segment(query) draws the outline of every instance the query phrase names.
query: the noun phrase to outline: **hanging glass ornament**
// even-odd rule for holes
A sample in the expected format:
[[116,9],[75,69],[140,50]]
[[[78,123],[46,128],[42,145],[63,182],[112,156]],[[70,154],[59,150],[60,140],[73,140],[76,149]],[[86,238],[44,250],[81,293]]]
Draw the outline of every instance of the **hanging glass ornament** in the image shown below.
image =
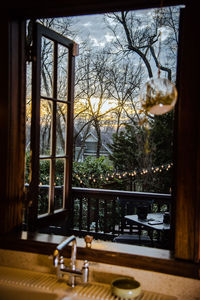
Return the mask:
[[163,16],[163,1],[161,0],[160,8],[157,15],[159,22],[158,46],[158,52],[157,57],[153,57],[158,68],[158,78],[152,78],[146,82],[140,93],[140,98],[142,109],[145,114],[150,113],[154,115],[161,115],[166,113],[172,110],[176,103],[178,94],[175,85],[169,80],[165,78],[160,77],[162,67],[160,63],[160,58],[162,42],[162,38]]
[[140,99],[142,107],[142,109],[146,112],[148,112],[155,115],[161,115],[166,113],[172,110],[174,107],[176,103],[177,99],[177,90],[175,86],[172,82],[165,78],[161,78],[159,77],[157,78],[152,78],[148,81],[145,84],[141,91],[140,95]]

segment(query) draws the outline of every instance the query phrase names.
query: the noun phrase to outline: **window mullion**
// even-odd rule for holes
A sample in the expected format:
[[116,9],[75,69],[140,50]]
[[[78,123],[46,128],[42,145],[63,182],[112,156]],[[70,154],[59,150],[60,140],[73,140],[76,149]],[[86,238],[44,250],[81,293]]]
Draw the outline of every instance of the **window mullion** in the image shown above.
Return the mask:
[[65,151],[66,156],[65,165],[64,191],[64,207],[66,208],[70,208],[71,204],[71,197],[70,193],[71,193],[72,178],[72,174],[71,169],[72,171],[73,151],[73,129],[74,107],[74,88],[75,66],[75,56],[78,55],[74,53],[74,49],[77,45],[74,43],[69,49],[68,62],[69,60],[68,69],[68,97],[67,102],[68,100],[67,109],[67,120],[66,141],[66,147]]
[[31,165],[30,172],[30,182],[28,194],[28,198],[31,204],[29,208],[28,219],[28,224],[34,229],[37,223],[38,205],[38,198],[39,188],[38,190],[39,182],[39,162],[40,140],[40,84],[41,62],[41,36],[39,32],[34,27],[33,34],[33,52],[34,58],[32,64],[32,106],[31,125],[31,129],[30,152],[30,161]]
[[[49,212],[53,214],[54,208],[54,204],[55,184],[55,176],[56,158],[55,160],[56,152],[56,117],[57,103],[56,101],[52,101],[52,116],[51,141],[51,154],[53,158],[51,158],[50,167],[50,181],[49,200]],[[53,63],[53,98],[57,100],[57,79],[58,59],[58,43],[54,41],[54,53],[53,58],[54,56]]]

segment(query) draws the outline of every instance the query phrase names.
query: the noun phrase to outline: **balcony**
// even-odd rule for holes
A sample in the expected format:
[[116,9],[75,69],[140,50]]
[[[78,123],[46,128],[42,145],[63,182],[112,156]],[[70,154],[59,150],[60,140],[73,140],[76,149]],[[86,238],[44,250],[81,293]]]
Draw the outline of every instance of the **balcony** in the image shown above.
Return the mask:
[[147,232],[142,228],[138,228],[138,226],[133,224],[124,218],[125,215],[137,214],[137,206],[148,206],[148,213],[171,211],[171,195],[167,194],[144,193],[116,190],[95,189],[79,188],[72,188],[72,202],[73,206],[72,223],[72,233],[79,236],[84,236],[88,234],[94,236],[94,238],[99,239],[113,241],[117,240],[116,237],[122,236],[121,242],[126,243],[161,247],[162,248],[168,248],[169,244],[162,245],[162,243],[154,243],[154,239],[156,241],[160,239],[160,237],[156,237],[156,232],[153,233],[153,238],[149,240]]
[[[172,198],[170,194],[148,193],[117,190],[99,189],[72,187],[72,211],[70,219],[70,223],[68,221],[67,232],[64,228],[64,235],[73,234],[80,237],[84,237],[86,235],[92,235],[95,239],[99,239],[107,241],[115,241],[130,244],[154,247],[167,249],[171,248],[168,242],[163,244],[161,240],[160,233],[159,233],[154,230],[148,230],[133,223],[125,219],[125,215],[133,215],[137,213],[137,208],[140,206],[148,207],[148,213],[171,211],[171,202]],[[42,207],[42,211],[45,211],[44,207],[48,205],[48,198],[47,198],[49,186],[47,185],[39,185],[40,203],[40,207]],[[61,186],[56,186],[55,193],[55,209],[61,208],[62,203],[63,187]],[[63,234],[63,228],[67,226],[62,224],[49,226],[48,233]],[[151,240],[149,237],[151,233]]]

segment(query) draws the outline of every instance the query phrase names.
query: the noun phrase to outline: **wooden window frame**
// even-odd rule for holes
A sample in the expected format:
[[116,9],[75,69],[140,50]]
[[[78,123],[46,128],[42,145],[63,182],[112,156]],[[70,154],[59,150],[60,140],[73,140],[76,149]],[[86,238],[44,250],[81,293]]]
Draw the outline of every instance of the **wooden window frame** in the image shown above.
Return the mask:
[[[94,250],[87,251],[83,248],[79,249],[79,258],[86,258],[98,261],[128,266],[197,278],[199,278],[200,241],[200,131],[199,106],[198,102],[199,94],[198,88],[199,84],[199,77],[197,65],[197,61],[200,51],[200,44],[196,42],[197,36],[195,29],[199,27],[199,19],[195,3],[180,1],[165,0],[164,5],[171,5],[186,4],[180,35],[181,39],[179,49],[178,75],[177,82],[179,97],[177,106],[175,152],[175,185],[173,190],[175,195],[174,212],[174,239],[175,243],[174,252],[169,255],[168,259],[157,258],[148,256],[142,256],[138,253],[127,254],[118,252]],[[25,33],[24,18],[33,18],[96,13],[128,9],[140,9],[160,6],[160,0],[135,0],[101,1],[87,0],[74,3],[72,0],[49,2],[43,1],[39,3],[27,3],[25,8],[22,2],[18,2],[15,8],[10,1],[7,6],[7,10],[2,10],[1,29],[3,44],[0,50],[1,55],[4,59],[1,69],[1,81],[3,88],[0,95],[1,115],[1,133],[0,138],[3,142],[1,148],[1,164],[0,197],[1,201],[0,222],[0,228],[2,235],[0,242],[2,248],[6,248],[50,254],[56,243],[48,241],[48,251],[46,242],[33,237],[27,240],[22,240],[15,237],[15,244],[12,237],[10,241],[5,234],[22,225],[22,202],[24,194],[23,188],[24,150],[25,121],[24,116],[25,105],[24,100],[25,89],[24,72],[24,59]]]
[[[63,206],[61,210],[65,209],[70,206],[69,202],[70,197],[71,173],[73,152],[72,148],[73,142],[73,115],[75,63],[75,57],[77,54],[77,44],[73,41],[60,35],[36,22],[32,24],[33,44],[31,48],[32,72],[32,104],[31,127],[30,152],[31,153],[30,182],[26,196],[29,203],[27,223],[30,224],[32,230],[37,227],[38,223],[45,222],[40,220],[42,218],[46,218],[49,220],[56,211],[54,209],[54,192],[55,188],[54,184],[55,180],[55,163],[56,159],[64,159],[64,177]],[[53,52],[52,97],[45,97],[41,91],[41,47],[42,37],[47,38],[53,43]],[[52,105],[51,136],[51,151],[50,155],[40,157],[40,111],[41,99],[44,100],[51,101]],[[50,176],[48,210],[43,216],[38,216],[39,180],[39,172],[40,160],[47,159],[50,161]],[[59,100],[57,96],[57,81],[58,59],[58,48],[59,44],[68,49],[68,56],[67,97],[66,101]],[[61,103],[59,102],[66,104],[67,108],[66,123],[65,150],[63,155],[61,156],[56,155],[56,111],[57,103]]]

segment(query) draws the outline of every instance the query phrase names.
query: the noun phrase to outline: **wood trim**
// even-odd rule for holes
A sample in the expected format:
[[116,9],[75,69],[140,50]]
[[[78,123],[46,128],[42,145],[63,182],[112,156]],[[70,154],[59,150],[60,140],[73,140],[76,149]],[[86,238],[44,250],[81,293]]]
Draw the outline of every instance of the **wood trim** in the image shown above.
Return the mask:
[[148,200],[157,199],[161,201],[167,201],[171,202],[172,200],[172,198],[170,194],[161,194],[157,193],[139,192],[130,191],[116,190],[100,189],[90,188],[86,188],[72,187],[72,194],[73,192],[77,195],[85,195],[89,196],[94,195],[94,197],[108,197],[110,198],[112,196],[118,197],[118,196],[122,199],[128,199],[135,198]]
[[[57,17],[78,15],[87,14],[92,14],[110,12],[115,11],[137,9],[142,9],[149,8],[160,7],[161,1],[159,0],[108,0],[110,1],[104,0],[100,1],[94,0],[81,0],[77,1],[69,0],[57,0],[56,2],[52,0],[50,1],[45,0],[38,2],[26,3],[26,7],[22,0],[16,3],[8,2],[7,5],[9,9],[9,14],[12,16],[24,18],[24,16],[27,18],[34,18]],[[178,5],[183,4],[187,2],[187,0],[165,0],[161,2],[163,6]]]
[[74,123],[73,125],[74,113],[73,114],[74,106],[74,92],[75,70],[75,57],[73,54],[74,44],[69,48],[68,59],[68,100],[67,98],[68,103],[67,108],[67,120],[66,141],[66,155],[67,157],[65,163],[65,170],[64,187],[65,185],[64,192],[64,208],[66,208],[68,212],[68,214],[67,218],[69,217],[70,219],[72,205],[71,204],[72,200],[71,194],[72,172],[71,173],[73,161],[73,129]]
[[[56,113],[57,107],[57,101],[51,101],[52,109],[52,118],[51,123],[52,121],[51,130],[51,154],[54,158],[50,160],[50,183],[49,202],[50,200],[49,207],[49,212],[53,214],[54,208],[54,200],[55,190],[54,186],[55,180],[55,176],[56,158],[55,160],[56,154],[56,145],[57,139],[56,141],[56,136],[57,116],[56,118],[57,112]],[[57,100],[57,84],[58,76],[57,72],[58,62],[58,45],[57,41],[54,41],[53,46],[53,98]]]
[[[101,243],[93,241],[92,248],[85,248],[85,244],[83,239],[78,239],[78,243],[77,258],[82,260],[86,259],[91,262],[95,261],[96,262],[128,267],[164,273],[197,279],[200,278],[200,264],[190,262],[186,262],[181,260],[176,260],[171,257],[170,251],[144,247],[127,245],[101,241]],[[9,236],[5,239],[0,239],[0,248],[7,249],[30,252],[44,254],[50,256],[58,245],[65,237],[45,234],[30,234],[24,233],[24,237]],[[71,248],[69,245],[63,252],[64,257],[71,257]]]
[[[33,25],[33,41],[32,76],[32,109],[31,132],[31,159],[32,171],[30,184],[28,190],[28,197],[30,204],[28,210],[28,229],[34,231],[37,227],[38,220],[37,217],[38,213],[39,175],[39,165],[40,159],[44,159],[44,157],[40,157],[40,118],[41,78],[40,74],[41,70],[41,40],[43,36],[53,41],[54,46],[53,55],[53,96],[50,100],[55,99],[52,101],[52,116],[51,139],[51,155],[48,157],[50,161],[50,181],[49,200],[48,211],[49,215],[52,215],[54,210],[54,197],[55,189],[54,185],[55,179],[55,174],[56,158],[60,158],[56,156],[56,119],[57,97],[57,88],[58,44],[62,45],[68,49],[68,98],[66,102],[67,108],[67,126],[66,135],[67,145],[64,156],[65,164],[65,171],[66,175],[64,184],[65,188],[64,195],[64,202],[69,211],[71,202],[69,193],[70,193],[69,185],[71,186],[72,155],[73,137],[73,113],[74,91],[74,80],[75,66],[73,52],[74,42],[47,28],[38,23],[34,22]],[[68,200],[69,205],[66,204]]]
[[32,91],[31,128],[30,151],[30,162],[31,166],[30,171],[30,182],[27,195],[27,198],[29,202],[28,211],[28,221],[29,230],[33,230],[36,228],[38,208],[38,200],[37,202],[39,189],[38,187],[39,185],[39,165],[40,143],[40,84],[41,62],[40,64],[41,58],[41,37],[40,33],[37,29],[36,23],[33,23],[33,37],[32,35],[33,40],[32,55],[33,55],[32,60]]
[[66,211],[65,209],[61,209],[61,210],[56,211],[53,213],[48,213],[44,215],[38,217],[37,224],[38,228],[49,227],[50,224],[56,224],[63,221],[65,219],[66,215]]
[[[56,31],[51,30],[51,29],[44,26],[39,23],[36,23],[35,25],[37,28],[38,32],[40,32],[40,35],[46,37],[46,38],[51,40],[55,42],[56,43],[63,45],[63,46],[68,48],[73,47],[73,41],[56,32]],[[55,95],[54,97],[56,98]]]
[[179,69],[178,87],[179,89],[178,116],[177,128],[178,132],[177,139],[176,176],[176,203],[175,236],[175,257],[183,259],[199,261],[199,249],[200,237],[199,222],[200,218],[199,185],[199,171],[198,167],[199,157],[199,129],[198,125],[199,119],[199,99],[198,84],[199,78],[198,69],[196,65],[200,51],[200,47],[195,42],[196,36],[197,20],[195,17],[195,8],[188,6],[182,13],[180,36]]
[[196,250],[194,254],[194,261],[196,262],[200,262],[200,205],[199,201],[200,189],[200,154],[199,156],[200,150],[200,119],[198,116],[198,122],[197,126],[198,130],[198,143],[197,148],[198,146],[197,155],[197,172],[196,176],[197,180],[197,194],[195,203],[196,213],[194,229],[195,230],[194,243],[195,243],[194,246]]
[[24,44],[25,24],[17,21],[9,22],[2,20],[1,24],[3,33],[2,36],[1,59],[2,57],[1,71],[3,75],[1,78],[2,89],[0,97],[1,127],[1,134],[0,138],[1,142],[0,152],[1,160],[1,168],[0,199],[1,203],[0,216],[0,232],[3,233],[10,231],[21,226],[22,220],[22,201],[24,194],[24,184],[22,183],[24,180],[24,151],[25,143],[24,139],[25,133],[25,126],[24,128],[25,117],[24,113],[25,109],[24,97],[25,93],[25,70],[23,62],[25,54],[24,51]]

